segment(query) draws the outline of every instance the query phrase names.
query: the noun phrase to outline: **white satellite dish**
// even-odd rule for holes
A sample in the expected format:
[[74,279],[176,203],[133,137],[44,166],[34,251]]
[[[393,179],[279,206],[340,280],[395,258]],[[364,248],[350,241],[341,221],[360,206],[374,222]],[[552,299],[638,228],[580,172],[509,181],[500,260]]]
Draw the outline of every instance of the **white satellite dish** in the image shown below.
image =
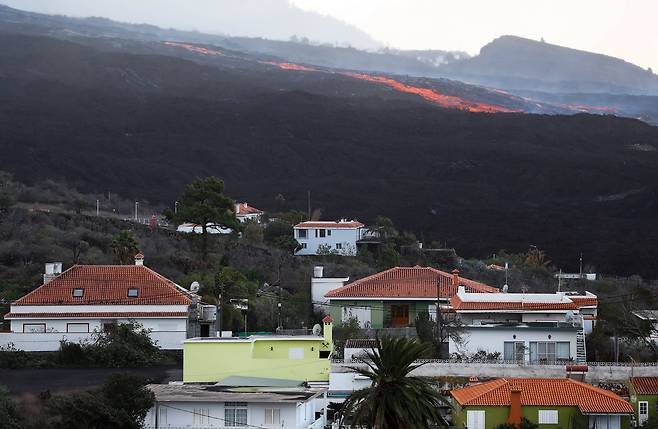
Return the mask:
[[318,336],[320,335],[322,331],[322,327],[318,324],[315,324],[312,329],[312,331],[313,335]]
[[200,283],[197,281],[195,281],[191,283],[190,288],[190,290],[193,294],[194,293],[198,292],[200,288]]

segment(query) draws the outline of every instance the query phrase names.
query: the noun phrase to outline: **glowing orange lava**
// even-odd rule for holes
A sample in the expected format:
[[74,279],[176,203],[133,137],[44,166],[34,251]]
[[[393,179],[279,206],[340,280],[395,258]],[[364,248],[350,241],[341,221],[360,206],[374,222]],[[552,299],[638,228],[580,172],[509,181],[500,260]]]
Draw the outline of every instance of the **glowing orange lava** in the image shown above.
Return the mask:
[[216,50],[200,47],[193,45],[184,43],[170,42],[164,42],[165,45],[169,46],[182,48],[192,52],[204,55],[213,56],[222,56],[226,55],[223,52]]
[[426,100],[438,105],[442,107],[463,110],[471,112],[486,112],[490,113],[515,112],[514,110],[491,104],[476,102],[471,102],[456,96],[445,95],[431,89],[408,85],[389,78],[358,73],[341,73],[351,77],[368,81],[380,83],[388,86],[400,92],[415,94],[420,96]]
[[304,71],[316,72],[320,72],[321,70],[297,64],[291,63],[282,63],[267,61],[263,61],[262,64],[273,65],[285,70]]

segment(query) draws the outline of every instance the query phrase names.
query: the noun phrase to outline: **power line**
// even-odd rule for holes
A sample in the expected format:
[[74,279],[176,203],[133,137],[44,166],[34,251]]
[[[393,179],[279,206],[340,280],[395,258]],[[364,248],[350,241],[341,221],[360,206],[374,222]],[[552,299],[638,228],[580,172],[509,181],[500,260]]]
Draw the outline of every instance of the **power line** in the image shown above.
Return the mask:
[[[228,421],[232,423],[235,421],[233,420],[229,420],[208,414],[204,416],[204,415],[197,413],[193,411],[183,409],[166,404],[162,404],[158,403],[158,406],[173,409],[179,411],[185,412],[190,414],[199,415],[202,417],[206,417],[210,419],[220,420],[225,422]],[[257,426],[248,424],[240,424],[239,426],[251,427],[261,429],[268,429],[263,426]]]

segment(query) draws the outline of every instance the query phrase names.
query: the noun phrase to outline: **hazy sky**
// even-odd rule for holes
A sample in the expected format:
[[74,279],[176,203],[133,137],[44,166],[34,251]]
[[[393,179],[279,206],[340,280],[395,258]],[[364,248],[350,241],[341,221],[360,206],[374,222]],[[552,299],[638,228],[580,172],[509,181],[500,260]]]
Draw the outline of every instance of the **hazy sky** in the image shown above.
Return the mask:
[[362,29],[377,39],[394,47],[407,48],[430,48],[454,50],[464,50],[475,55],[482,46],[500,35],[510,34],[536,39],[543,38],[550,43],[616,56],[645,68],[652,67],[654,71],[658,70],[658,0],[290,0],[297,6],[333,16]]
[[[216,33],[286,39],[293,34],[323,41],[336,42],[349,41],[356,46],[376,47],[366,35],[342,23],[351,24],[384,44],[397,48],[461,50],[476,55],[482,46],[499,36],[508,34],[537,39],[542,37],[550,43],[611,55],[658,71],[658,0],[0,0],[0,4],[41,12],[83,16],[96,15],[129,22],[144,22],[162,26]],[[340,22],[313,14],[309,11],[337,18]]]

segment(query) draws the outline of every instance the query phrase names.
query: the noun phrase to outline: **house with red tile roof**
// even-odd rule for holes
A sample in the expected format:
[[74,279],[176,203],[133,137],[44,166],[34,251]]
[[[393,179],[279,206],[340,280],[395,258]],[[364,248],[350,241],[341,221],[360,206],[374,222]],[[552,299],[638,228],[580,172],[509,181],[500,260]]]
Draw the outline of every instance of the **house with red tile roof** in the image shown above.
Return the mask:
[[301,222],[293,227],[294,238],[298,241],[299,247],[295,254],[300,256],[321,254],[324,252],[347,256],[355,256],[357,252],[357,242],[361,240],[366,231],[365,225],[359,221],[342,219],[339,221],[313,221]]
[[264,212],[261,210],[251,206],[245,202],[239,202],[235,204],[235,212],[237,219],[241,222],[253,221],[259,223]]
[[518,427],[523,417],[541,428],[554,429],[561,428],[584,429],[628,429],[630,425],[630,417],[633,413],[633,405],[612,392],[569,378],[503,378],[458,389],[452,390],[451,394],[455,408],[452,425],[465,427],[469,429],[492,429],[500,425],[508,423]]
[[639,426],[643,425],[650,419],[654,420],[658,418],[658,377],[631,377],[629,385],[629,391],[636,416],[636,420]]
[[436,314],[437,293],[441,303],[447,307],[450,298],[456,294],[460,286],[473,293],[480,294],[490,294],[500,292],[497,288],[472,280],[460,277],[457,269],[450,274],[431,267],[396,267],[355,281],[325,293],[328,311],[335,320],[345,321],[351,318],[357,318],[361,326],[375,328],[412,326],[418,314],[427,312],[432,319]]
[[48,264],[43,285],[11,303],[10,312],[3,317],[11,322],[11,332],[0,334],[0,346],[13,343],[16,348],[32,351],[56,350],[61,340],[77,341],[90,338],[95,331],[103,331],[109,324],[136,321],[151,331],[151,335],[160,347],[168,349],[182,349],[184,340],[187,336],[191,305],[196,303],[194,295],[158,273],[143,265],[143,254],[137,254],[134,265],[75,265],[61,273],[61,264]]
[[450,352],[469,357],[485,351],[488,355],[499,355],[502,360],[536,363],[564,362],[575,361],[582,362],[586,361],[584,313],[597,305],[597,297],[590,293],[583,295],[571,295],[561,292],[551,294],[547,293],[509,293],[491,294],[471,293],[461,286],[457,293],[451,297],[451,305],[461,325],[460,339],[450,338]]

